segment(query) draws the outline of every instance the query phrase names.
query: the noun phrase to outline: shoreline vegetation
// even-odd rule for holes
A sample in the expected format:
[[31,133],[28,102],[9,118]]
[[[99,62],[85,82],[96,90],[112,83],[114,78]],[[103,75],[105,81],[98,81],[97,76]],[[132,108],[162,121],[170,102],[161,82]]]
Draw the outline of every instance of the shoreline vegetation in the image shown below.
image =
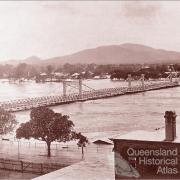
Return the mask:
[[131,74],[132,78],[136,81],[144,73],[146,80],[155,80],[165,78],[167,78],[170,72],[178,74],[180,73],[180,64],[122,64],[109,64],[105,65],[91,64],[71,64],[67,63],[63,65],[57,65],[59,66],[51,65],[29,64],[21,63],[17,65],[6,64],[4,65],[0,64],[0,79],[5,79],[11,82],[19,82],[30,81],[32,80],[38,82],[60,82],[64,80],[80,79],[102,79],[121,80],[125,80],[128,78],[128,74]]

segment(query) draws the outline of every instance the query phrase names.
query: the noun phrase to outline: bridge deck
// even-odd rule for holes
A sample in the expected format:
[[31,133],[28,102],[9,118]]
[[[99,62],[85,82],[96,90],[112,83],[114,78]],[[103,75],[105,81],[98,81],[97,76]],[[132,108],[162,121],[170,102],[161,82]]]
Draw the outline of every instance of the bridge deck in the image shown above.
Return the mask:
[[20,111],[32,109],[33,107],[48,106],[58,105],[63,104],[76,102],[80,101],[84,101],[98,99],[105,98],[122,95],[126,94],[130,94],[154,90],[166,88],[170,88],[179,86],[180,85],[176,82],[160,82],[162,83],[146,84],[145,83],[144,87],[140,86],[134,86],[130,88],[124,87],[113,88],[109,88],[91,91],[86,91],[81,94],[83,95],[75,94],[71,94],[64,96],[62,95],[58,96],[50,96],[31,98],[21,99],[8,101],[0,102],[0,107],[12,112]]

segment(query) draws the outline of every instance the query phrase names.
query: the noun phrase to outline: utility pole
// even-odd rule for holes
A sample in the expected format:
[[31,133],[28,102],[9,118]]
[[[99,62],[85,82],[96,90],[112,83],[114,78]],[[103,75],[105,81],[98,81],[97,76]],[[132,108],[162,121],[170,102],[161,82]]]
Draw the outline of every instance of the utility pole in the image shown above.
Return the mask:
[[20,147],[19,141],[18,139],[18,161],[20,158],[20,148],[19,145]]

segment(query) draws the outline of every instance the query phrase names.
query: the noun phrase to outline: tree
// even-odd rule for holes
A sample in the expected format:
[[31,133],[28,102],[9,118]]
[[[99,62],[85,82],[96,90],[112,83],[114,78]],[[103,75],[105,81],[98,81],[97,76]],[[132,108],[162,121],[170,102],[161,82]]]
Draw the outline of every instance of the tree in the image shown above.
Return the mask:
[[51,144],[53,141],[64,142],[76,139],[77,137],[78,139],[77,134],[73,129],[74,126],[73,121],[69,120],[69,116],[65,115],[60,114],[62,113],[56,113],[52,110],[50,108],[44,107],[33,108],[30,114],[30,121],[25,123],[22,123],[18,129],[16,131],[16,136],[18,139],[23,138],[28,139],[33,138],[39,140],[45,141],[47,145],[48,151],[48,157],[50,157],[51,156],[51,152],[50,148]]
[[14,66],[9,64],[7,64],[3,66],[3,70],[4,72],[3,73],[7,74],[8,78],[11,78],[13,75]]
[[12,114],[5,110],[1,108],[0,109],[0,135],[3,135],[8,133],[12,131],[16,125],[17,123],[17,121],[15,119],[15,115]]
[[129,73],[130,74],[132,73],[124,70],[113,70],[115,71],[111,72],[111,77],[109,78],[114,79],[122,79],[120,78],[125,79],[126,79]]
[[49,65],[45,68],[47,68],[47,73],[48,75],[51,79],[52,82],[52,73],[54,69],[55,68],[51,65]]
[[82,149],[82,158],[84,155],[84,147],[86,147],[86,145],[88,142],[88,141],[87,137],[84,136],[80,133],[77,134],[77,139],[79,139],[78,144],[77,142],[78,147],[81,147]]
[[48,65],[47,68],[47,72],[49,75],[53,72],[53,68],[54,69],[52,65]]
[[22,77],[26,78],[28,76],[27,67],[28,65],[25,63],[22,63],[18,64],[18,65],[14,70],[14,77],[18,79],[18,78],[22,78]]

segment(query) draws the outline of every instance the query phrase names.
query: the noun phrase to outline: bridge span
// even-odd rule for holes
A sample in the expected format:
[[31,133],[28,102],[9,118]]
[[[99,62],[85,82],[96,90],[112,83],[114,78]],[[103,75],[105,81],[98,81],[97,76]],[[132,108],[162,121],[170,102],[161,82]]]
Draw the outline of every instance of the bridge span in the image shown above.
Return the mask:
[[[127,87],[109,88],[96,90],[82,91],[82,87],[79,88],[79,93],[75,93],[67,94],[66,93],[65,87],[63,95],[49,96],[30,98],[28,98],[15,100],[0,102],[0,107],[1,107],[6,110],[12,112],[20,111],[29,110],[35,107],[46,106],[52,106],[64,104],[73,103],[81,101],[85,101],[111,97],[123,95],[130,94],[138,93],[148,91],[156,90],[160,89],[176,87],[180,85],[179,84],[178,82],[167,81],[155,83],[145,84],[143,80],[141,85],[137,85],[133,86],[132,87],[130,82]],[[83,85],[81,81],[79,81],[79,85]]]

